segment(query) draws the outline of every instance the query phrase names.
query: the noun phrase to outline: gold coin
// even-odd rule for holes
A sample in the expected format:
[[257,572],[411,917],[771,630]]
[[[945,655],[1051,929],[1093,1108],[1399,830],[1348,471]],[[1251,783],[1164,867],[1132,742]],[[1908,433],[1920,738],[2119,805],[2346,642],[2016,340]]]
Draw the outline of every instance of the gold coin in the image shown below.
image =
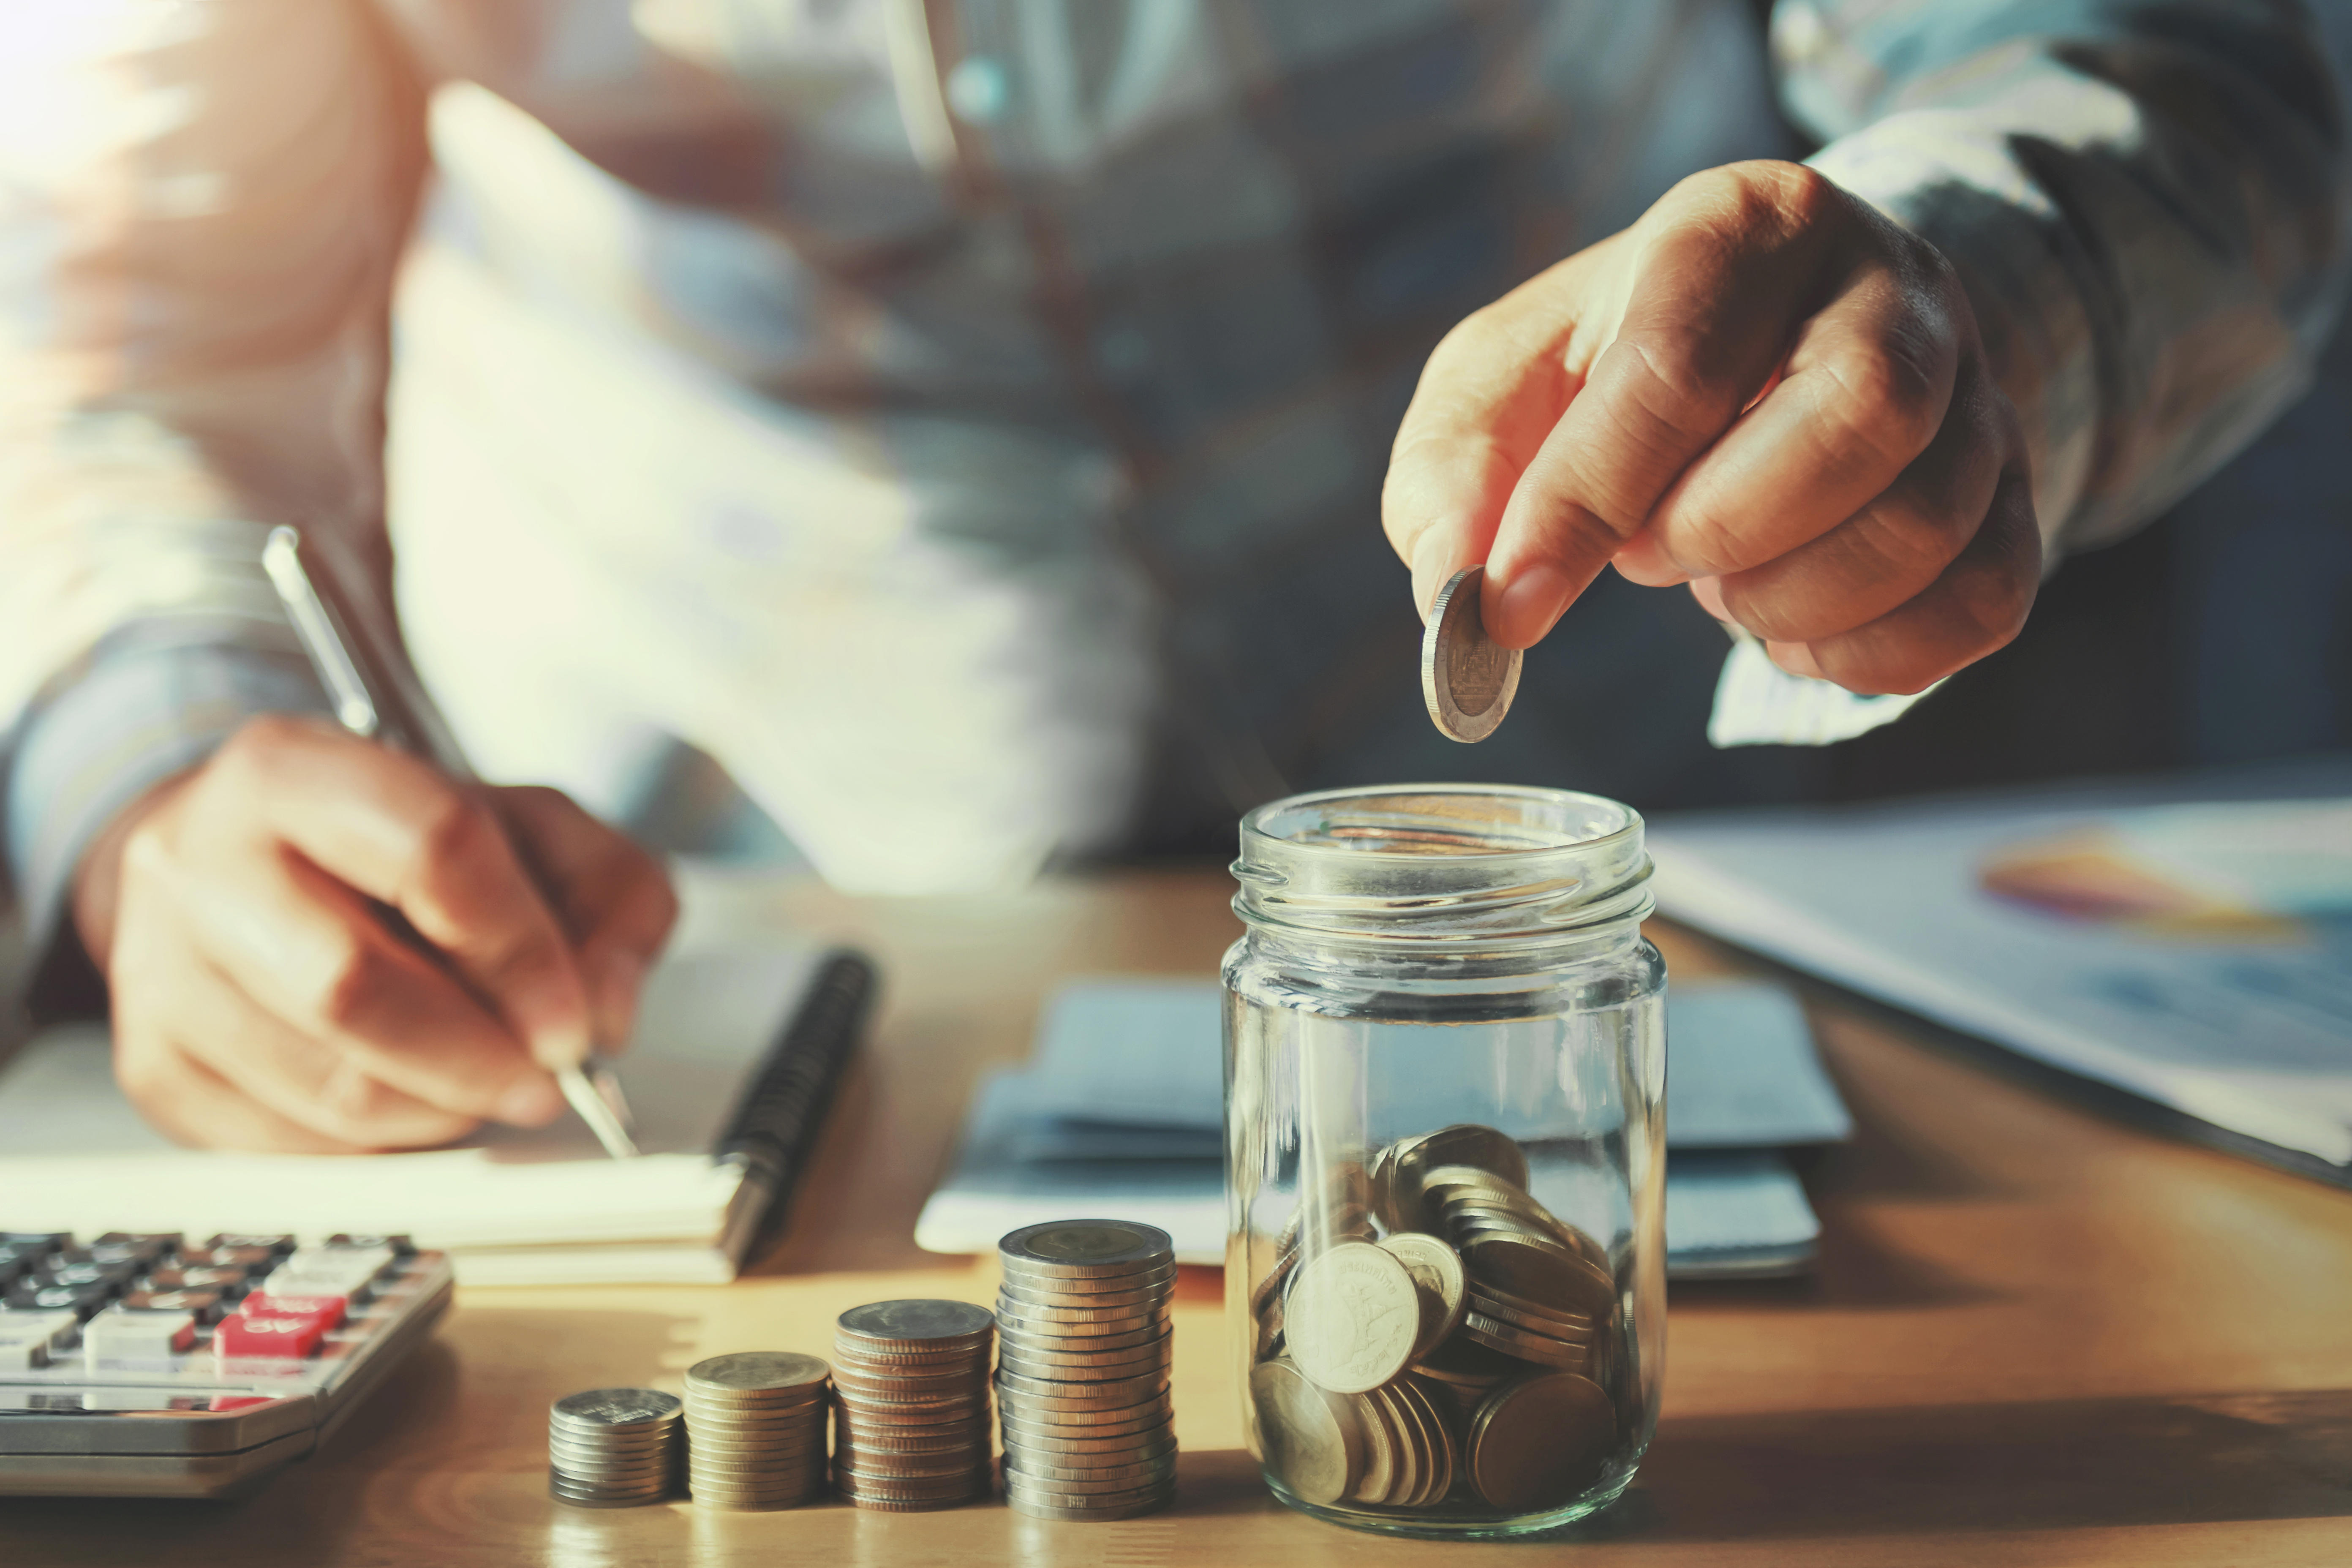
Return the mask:
[[1415,1358],[1433,1351],[1453,1334],[1460,1323],[1467,1297],[1467,1279],[1458,1254],[1450,1244],[1421,1232],[1400,1232],[1377,1244],[1400,1260],[1414,1281],[1420,1300],[1422,1322],[1413,1354]]
[[700,1394],[720,1399],[732,1395],[768,1394],[789,1397],[794,1394],[816,1396],[832,1372],[827,1363],[818,1358],[795,1352],[769,1352],[723,1354],[699,1361],[688,1368],[684,1381],[689,1405]]
[[1414,1412],[1427,1438],[1431,1474],[1423,1500],[1424,1505],[1445,1497],[1453,1489],[1458,1460],[1451,1420],[1453,1404],[1449,1396],[1431,1394],[1429,1387],[1410,1375],[1392,1386],[1392,1392]]
[[1497,1388],[1478,1409],[1470,1425],[1470,1473],[1478,1493],[1493,1507],[1514,1512],[1561,1506],[1596,1478],[1616,1438],[1616,1412],[1607,1394],[1593,1381],[1572,1373],[1540,1374]]
[[1266,1465],[1293,1494],[1310,1503],[1328,1505],[1352,1494],[1362,1474],[1365,1461],[1364,1437],[1339,1401],[1314,1384],[1294,1363],[1286,1360],[1261,1363],[1251,1371],[1250,1386]]
[[1148,1225],[1119,1220],[1068,1220],[1025,1226],[1005,1235],[999,1246],[1003,1262],[1034,1279],[1065,1275],[1100,1278],[1161,1266],[1172,1260],[1172,1243],[1167,1232]]
[[1320,1386],[1336,1393],[1360,1393],[1390,1381],[1409,1364],[1422,1327],[1418,1287],[1399,1258],[1373,1244],[1351,1242],[1336,1245],[1302,1266],[1285,1305],[1286,1336],[1292,1360]]
[[1362,1436],[1364,1447],[1364,1467],[1349,1496],[1358,1501],[1374,1505],[1385,1502],[1395,1485],[1403,1460],[1401,1451],[1402,1439],[1374,1392],[1344,1395],[1340,1402]]
[[1432,605],[1423,636],[1421,671],[1424,700],[1433,722],[1447,738],[1465,742],[1479,742],[1493,733],[1506,716],[1519,681],[1524,654],[1494,642],[1485,631],[1481,605],[1484,566],[1472,566],[1454,574],[1440,590]]
[[1592,1361],[1586,1344],[1552,1339],[1540,1333],[1518,1330],[1473,1311],[1465,1314],[1462,1331],[1473,1341],[1522,1360],[1530,1361],[1581,1373],[1592,1370]]
[[1466,1294],[1467,1309],[1496,1321],[1561,1340],[1582,1343],[1591,1342],[1599,1336],[1604,1321],[1556,1312],[1473,1282]]
[[1580,1254],[1552,1242],[1533,1237],[1479,1234],[1465,1240],[1461,1251],[1473,1280],[1528,1301],[1542,1303],[1559,1312],[1579,1317],[1605,1318],[1616,1305],[1616,1286],[1611,1275]]

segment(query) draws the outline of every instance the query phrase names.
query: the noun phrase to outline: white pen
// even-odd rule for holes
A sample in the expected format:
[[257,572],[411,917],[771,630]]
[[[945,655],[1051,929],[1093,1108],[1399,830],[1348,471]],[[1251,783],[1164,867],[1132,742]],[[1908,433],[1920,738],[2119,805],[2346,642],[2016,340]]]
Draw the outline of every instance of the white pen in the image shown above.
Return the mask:
[[[363,630],[345,605],[331,605],[301,559],[301,538],[297,529],[281,525],[270,531],[261,562],[331,700],[338,721],[350,732],[425,756],[452,777],[471,782],[476,776],[419,684],[401,682],[384,661],[374,659]],[[606,1063],[593,1055],[577,1067],[557,1069],[556,1076],[565,1098],[610,1156],[616,1158],[637,1155],[631,1114],[617,1080]]]

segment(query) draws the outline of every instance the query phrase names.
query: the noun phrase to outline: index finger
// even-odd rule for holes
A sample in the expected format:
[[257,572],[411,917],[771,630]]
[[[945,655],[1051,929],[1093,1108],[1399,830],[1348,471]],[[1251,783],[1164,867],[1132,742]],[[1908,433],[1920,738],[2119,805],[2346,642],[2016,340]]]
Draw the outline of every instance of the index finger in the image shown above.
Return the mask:
[[1582,377],[1574,344],[1580,321],[1571,303],[1582,296],[1585,278],[1603,265],[1612,239],[1580,253],[1457,324],[1432,353],[1395,437],[1382,491],[1382,527],[1392,547],[1412,571],[1414,603],[1425,619],[1437,591],[1456,571],[1486,562],[1514,487],[1577,392]]
[[678,902],[661,862],[625,835],[602,822],[556,789],[525,786],[500,788],[492,794],[492,804],[514,830],[518,849],[533,867],[573,938],[576,963],[586,986],[602,1051],[617,1052],[628,1043],[644,975],[667,941],[678,913]]
[[1727,430],[1772,374],[1804,305],[1822,247],[1808,205],[1810,170],[1776,178],[1703,176],[1669,195],[1637,230],[1632,284],[1613,342],[1600,353],[1580,390],[1517,479],[1487,560],[1483,608],[1486,629],[1505,647],[1528,647],[1547,633],[1561,614],[1638,531],[1683,469]]
[[232,746],[235,762],[269,802],[264,819],[275,835],[329,876],[395,908],[530,1047],[534,1058],[550,1068],[576,1065],[591,1049],[588,1009],[568,942],[487,802],[418,760],[300,720],[267,722],[259,743]]

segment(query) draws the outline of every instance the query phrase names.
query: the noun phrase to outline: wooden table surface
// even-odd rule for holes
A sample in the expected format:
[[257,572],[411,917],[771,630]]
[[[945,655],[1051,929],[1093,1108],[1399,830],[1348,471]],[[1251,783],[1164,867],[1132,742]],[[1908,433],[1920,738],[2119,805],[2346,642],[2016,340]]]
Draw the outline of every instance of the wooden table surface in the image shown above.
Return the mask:
[[[783,1240],[733,1286],[467,1290],[429,1346],[322,1451],[236,1503],[0,1500],[0,1564],[566,1564],[928,1563],[1396,1565],[1533,1552],[1587,1564],[2352,1564],[2352,1195],[2085,1115],[1825,994],[1809,1001],[1822,1050],[1860,1128],[1807,1174],[1826,1229],[1820,1271],[1807,1283],[1675,1289],[1662,1427],[1633,1490],[1570,1544],[1493,1548],[1388,1540],[1312,1522],[1270,1502],[1243,1446],[1214,1270],[1185,1269],[1176,1310],[1181,1501],[1164,1516],[1098,1525],[1040,1523],[992,1503],[939,1514],[866,1514],[837,1503],[774,1514],[731,1514],[683,1503],[631,1510],[572,1510],[546,1497],[545,1409],[551,1398],[598,1383],[677,1384],[700,1356],[761,1347],[827,1352],[834,1316],[860,1301],[916,1295],[991,1300],[993,1267],[917,1251],[910,1232],[981,1068],[1025,1056],[1039,997],[1059,977],[1091,971],[1210,974],[1235,931],[1223,875],[1182,872],[1051,884],[1011,900],[853,900],[809,885],[740,884],[697,904],[696,921],[812,928],[864,944],[885,963],[887,995],[867,1049],[849,1076]],[[1678,974],[1738,968],[1736,958],[1666,928],[1654,933]]]

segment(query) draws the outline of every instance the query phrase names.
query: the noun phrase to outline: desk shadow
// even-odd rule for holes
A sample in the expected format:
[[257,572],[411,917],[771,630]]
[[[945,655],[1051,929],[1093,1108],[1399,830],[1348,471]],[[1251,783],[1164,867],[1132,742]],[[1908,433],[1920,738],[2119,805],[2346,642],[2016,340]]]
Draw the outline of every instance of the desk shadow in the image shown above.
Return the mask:
[[404,1556],[428,1562],[457,1561],[491,1542],[498,1561],[536,1561],[547,1529],[547,1407],[552,1399],[600,1383],[653,1380],[662,1375],[679,1319],[658,1313],[589,1311],[564,1314],[559,1348],[551,1347],[545,1312],[463,1306],[350,1415],[318,1451],[273,1473],[241,1496],[220,1500],[47,1498],[0,1500],[0,1563],[72,1563],[79,1568],[147,1568],[164,1562],[375,1563]]
[[2138,1398],[1772,1414],[1669,1420],[1663,1426],[1633,1492],[1618,1507],[1571,1531],[1570,1539],[1704,1542],[1769,1538],[1817,1538],[2352,1517],[2352,1389],[2294,1394]]

